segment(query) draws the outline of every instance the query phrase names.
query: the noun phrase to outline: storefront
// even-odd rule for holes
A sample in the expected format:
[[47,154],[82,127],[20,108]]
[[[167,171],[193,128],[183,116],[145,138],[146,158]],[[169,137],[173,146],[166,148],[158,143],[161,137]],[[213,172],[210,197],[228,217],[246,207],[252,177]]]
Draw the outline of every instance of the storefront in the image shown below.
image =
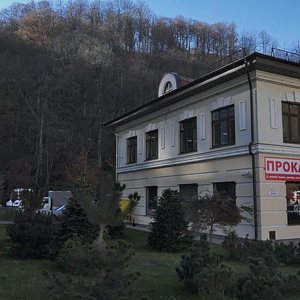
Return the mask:
[[[274,199],[279,196],[279,197],[284,198],[286,211],[286,226],[300,225],[300,159],[296,158],[286,157],[265,157],[264,162],[265,176],[265,180],[271,184],[270,186],[269,195],[274,196]],[[276,188],[277,185],[281,186],[281,189]],[[274,206],[276,206],[276,202],[275,202]]]

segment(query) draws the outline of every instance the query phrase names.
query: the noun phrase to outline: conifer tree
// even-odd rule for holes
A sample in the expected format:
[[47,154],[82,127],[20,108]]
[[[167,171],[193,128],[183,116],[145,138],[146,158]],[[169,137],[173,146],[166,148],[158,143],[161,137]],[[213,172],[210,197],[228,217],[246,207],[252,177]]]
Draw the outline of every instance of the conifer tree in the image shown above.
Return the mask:
[[155,221],[151,223],[152,227],[151,232],[149,236],[148,242],[151,247],[158,250],[167,251],[177,251],[181,249],[184,243],[188,240],[187,231],[187,223],[184,216],[184,212],[182,203],[178,192],[174,190],[167,189],[163,191],[162,195],[159,200],[159,204],[154,217]]

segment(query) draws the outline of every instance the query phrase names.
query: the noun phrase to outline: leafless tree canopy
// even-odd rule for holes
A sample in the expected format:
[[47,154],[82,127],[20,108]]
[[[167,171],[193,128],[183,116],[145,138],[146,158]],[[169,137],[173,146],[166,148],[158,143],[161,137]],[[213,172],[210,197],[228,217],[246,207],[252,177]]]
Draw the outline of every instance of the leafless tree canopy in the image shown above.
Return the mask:
[[7,190],[19,186],[25,187],[34,186],[59,189],[70,185],[67,175],[70,168],[84,155],[88,163],[101,166],[103,160],[109,158],[113,161],[113,136],[102,128],[103,121],[156,97],[157,86],[161,77],[165,72],[174,71],[189,77],[196,78],[208,70],[210,65],[228,56],[233,56],[242,46],[248,53],[257,49],[268,51],[275,42],[266,32],[238,34],[234,23],[224,23],[208,24],[201,21],[187,19],[179,16],[175,18],[156,17],[142,1],[136,4],[129,0],[101,1],[70,0],[69,2],[61,1],[44,1],[25,4],[14,4],[0,13],[0,130],[1,149],[0,158],[1,189]]

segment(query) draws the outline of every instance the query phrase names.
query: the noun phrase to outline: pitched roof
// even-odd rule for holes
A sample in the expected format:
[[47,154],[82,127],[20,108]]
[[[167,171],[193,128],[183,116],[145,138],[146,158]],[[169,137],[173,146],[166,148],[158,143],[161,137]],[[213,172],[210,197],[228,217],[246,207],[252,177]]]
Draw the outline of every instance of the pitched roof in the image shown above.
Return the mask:
[[261,70],[286,76],[298,78],[300,79],[300,64],[297,62],[290,61],[255,52],[253,53],[225,66],[208,73],[201,77],[192,81],[189,81],[185,84],[180,86],[176,89],[169,92],[144,104],[129,112],[111,120],[106,121],[103,125],[110,127],[116,127],[132,120],[150,113],[183,100],[184,99],[195,94],[206,90],[232,79],[246,74],[245,64],[247,64],[250,72],[254,70]]

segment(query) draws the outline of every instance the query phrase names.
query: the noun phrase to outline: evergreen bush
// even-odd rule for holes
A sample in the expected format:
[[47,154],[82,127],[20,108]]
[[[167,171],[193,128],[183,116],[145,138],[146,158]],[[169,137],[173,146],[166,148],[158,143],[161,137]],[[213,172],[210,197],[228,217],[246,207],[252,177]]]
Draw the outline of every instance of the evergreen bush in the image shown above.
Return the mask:
[[19,258],[48,258],[52,256],[52,250],[51,246],[53,241],[57,238],[57,234],[58,230],[57,224],[53,223],[53,219],[49,216],[44,214],[38,213],[31,213],[24,211],[17,211],[15,217],[13,224],[9,224],[7,228],[7,232],[11,240],[11,246],[9,250],[9,255]]
[[53,299],[101,299],[105,300],[118,299],[130,299],[134,291],[133,287],[133,283],[136,278],[137,274],[132,274],[127,271],[128,262],[133,255],[131,245],[124,241],[120,240],[114,241],[110,241],[105,249],[101,249],[92,243],[83,243],[81,239],[75,237],[66,241],[57,259],[61,272],[50,274],[53,284],[49,289],[49,296]]
[[210,247],[206,237],[206,235],[202,235],[200,241],[194,241],[192,245],[189,249],[188,253],[181,256],[180,266],[175,269],[180,280],[183,280],[185,286],[190,293],[197,293],[198,289],[198,285],[195,279],[196,275],[200,273],[203,269],[212,263],[214,259],[210,255]]
[[180,266],[175,269],[179,277],[183,281],[186,288],[190,293],[198,294],[199,298],[204,300],[219,300],[228,299],[229,296],[234,296],[235,292],[235,283],[232,270],[227,266],[221,264],[221,257],[215,255],[211,255],[210,250],[210,245],[207,240],[206,236],[202,236],[199,242],[194,242],[187,255],[182,255],[181,259]]
[[63,213],[62,223],[61,221],[60,237],[63,242],[73,237],[78,237],[84,242],[92,242],[96,238],[98,230],[98,226],[90,223],[86,214],[80,204],[78,200],[75,195],[75,197],[70,198]]
[[183,249],[183,248],[190,239],[188,235],[187,224],[184,214],[183,206],[178,192],[170,189],[163,190],[163,192],[159,200],[159,204],[156,210],[154,218],[154,222],[151,223],[151,231],[148,240],[150,247],[157,250],[173,252],[178,251]]
[[238,291],[237,299],[257,300],[282,299],[282,294],[280,290],[280,286],[284,283],[284,280],[279,272],[274,267],[269,265],[267,261],[262,258],[249,257],[249,265],[250,273],[246,277],[239,279],[238,287],[237,291]]

